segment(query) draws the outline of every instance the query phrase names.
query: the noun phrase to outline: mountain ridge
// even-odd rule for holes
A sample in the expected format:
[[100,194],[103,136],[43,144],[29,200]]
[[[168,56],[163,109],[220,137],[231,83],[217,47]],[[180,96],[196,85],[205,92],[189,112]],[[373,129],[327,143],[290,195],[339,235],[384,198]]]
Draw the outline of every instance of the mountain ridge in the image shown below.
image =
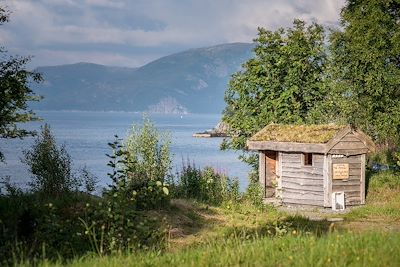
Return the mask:
[[223,96],[227,86],[230,76],[240,68],[242,63],[252,56],[253,43],[231,43],[208,47],[191,49],[162,57],[137,68],[112,66],[83,62],[63,65],[38,67],[35,71],[42,72],[45,82],[33,87],[36,93],[45,97],[42,101],[32,104],[32,108],[44,110],[75,110],[132,111],[161,111],[203,113],[220,113],[224,106]]

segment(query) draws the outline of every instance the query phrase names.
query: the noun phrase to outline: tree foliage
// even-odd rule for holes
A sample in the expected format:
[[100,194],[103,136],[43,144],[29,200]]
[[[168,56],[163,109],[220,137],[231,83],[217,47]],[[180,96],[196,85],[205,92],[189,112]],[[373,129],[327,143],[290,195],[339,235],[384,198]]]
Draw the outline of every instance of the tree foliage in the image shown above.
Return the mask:
[[361,128],[372,137],[376,142],[387,146],[393,145],[399,142],[400,122],[400,0],[348,0],[341,13],[341,25],[343,29],[334,31],[330,37],[331,62],[330,66],[331,84],[332,91],[329,99],[331,104],[326,109],[340,118],[345,122],[353,124]]
[[[38,82],[42,80],[40,74],[34,72],[28,71],[26,65],[30,61],[31,57],[10,56],[4,48],[0,46],[0,138],[20,138],[32,134],[32,132],[19,128],[18,123],[28,122],[37,119],[33,111],[29,110],[27,105],[27,101],[36,101],[40,99],[29,87],[31,82]],[[0,25],[1,25],[9,21],[9,12],[0,6]],[[3,155],[0,151],[0,160],[3,160]]]
[[324,72],[326,61],[326,53],[324,47],[324,40],[325,36],[323,26],[313,23],[308,26],[302,20],[295,20],[292,28],[282,29],[275,31],[270,31],[263,28],[258,28],[258,37],[254,40],[256,44],[253,57],[242,65],[242,70],[233,75],[225,95],[226,107],[223,113],[223,121],[229,125],[231,138],[224,141],[221,148],[244,149],[246,139],[268,123],[303,123],[308,121],[309,114],[324,98],[326,90],[324,79]]

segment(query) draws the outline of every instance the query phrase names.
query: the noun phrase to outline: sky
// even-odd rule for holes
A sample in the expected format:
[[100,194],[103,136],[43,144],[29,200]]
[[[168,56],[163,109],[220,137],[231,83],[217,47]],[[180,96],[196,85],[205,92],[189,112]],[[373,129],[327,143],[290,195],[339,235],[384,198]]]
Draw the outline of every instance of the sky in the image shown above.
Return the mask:
[[138,67],[163,56],[193,48],[204,47],[225,43],[240,42],[251,42],[256,36],[258,27],[264,27],[271,30],[290,26],[296,17],[308,22],[315,21],[329,27],[338,26],[340,10],[345,0],[0,0],[0,6],[5,6],[11,11],[10,22],[0,26],[0,45],[6,48],[10,54],[32,55],[31,67],[87,62],[115,66]]

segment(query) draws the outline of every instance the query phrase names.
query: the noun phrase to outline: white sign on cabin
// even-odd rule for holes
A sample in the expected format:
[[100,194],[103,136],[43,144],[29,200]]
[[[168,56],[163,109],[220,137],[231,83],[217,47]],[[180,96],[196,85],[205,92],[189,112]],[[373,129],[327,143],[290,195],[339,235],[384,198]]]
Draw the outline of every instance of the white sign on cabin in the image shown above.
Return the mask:
[[342,180],[349,179],[349,164],[347,163],[343,163],[339,164],[333,164],[333,179],[336,180]]

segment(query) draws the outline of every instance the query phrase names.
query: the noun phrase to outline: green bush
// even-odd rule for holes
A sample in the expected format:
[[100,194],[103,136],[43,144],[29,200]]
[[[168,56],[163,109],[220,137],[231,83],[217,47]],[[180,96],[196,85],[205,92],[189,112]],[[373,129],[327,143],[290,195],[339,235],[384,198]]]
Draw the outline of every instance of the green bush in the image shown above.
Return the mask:
[[181,171],[177,173],[177,180],[174,186],[175,196],[181,198],[192,198],[207,203],[217,205],[221,204],[226,201],[232,201],[237,202],[241,199],[241,195],[239,191],[239,184],[237,179],[232,180],[224,174],[216,172],[212,167],[206,167],[202,170],[197,168],[189,162],[183,162]]
[[375,174],[370,177],[369,182],[369,190],[378,190],[383,188],[388,189],[400,189],[400,173],[397,171],[390,170],[386,171],[382,171]]

